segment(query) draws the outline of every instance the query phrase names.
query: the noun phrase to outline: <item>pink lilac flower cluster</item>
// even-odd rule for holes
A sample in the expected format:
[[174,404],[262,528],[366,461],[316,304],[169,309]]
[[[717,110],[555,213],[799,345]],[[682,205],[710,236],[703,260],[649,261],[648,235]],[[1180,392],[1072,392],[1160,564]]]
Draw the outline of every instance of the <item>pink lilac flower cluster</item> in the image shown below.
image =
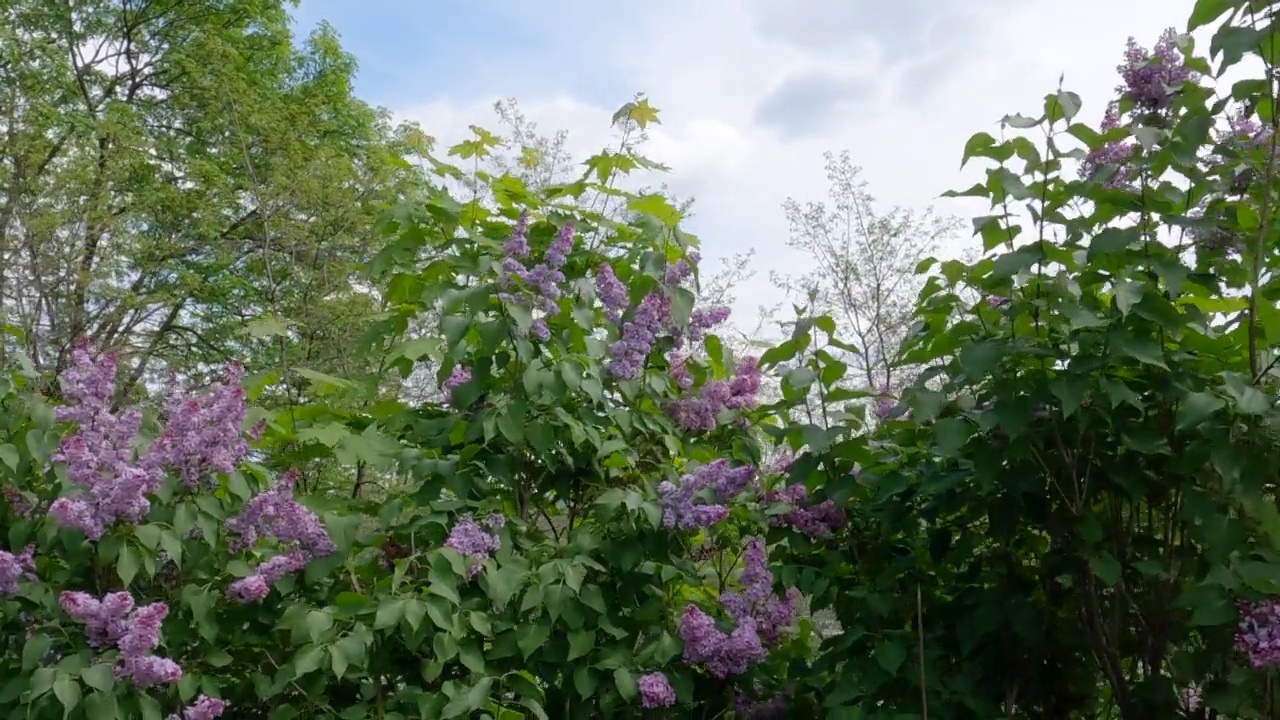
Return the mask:
[[196,701],[184,709],[180,715],[176,714],[169,715],[165,720],[214,720],[222,715],[227,706],[225,701],[202,694],[197,697]]
[[457,387],[468,382],[473,378],[470,369],[463,366],[456,366],[451,372],[448,378],[443,382],[441,387],[448,397],[451,405],[452,403],[452,391]]
[[471,516],[463,516],[455,523],[444,545],[463,555],[468,562],[466,579],[471,579],[482,570],[482,562],[500,547],[500,539],[495,530],[505,525],[505,518],[498,514],[493,514],[478,522]]
[[[755,469],[749,466],[731,467],[727,460],[720,459],[701,466],[681,477],[679,485],[668,481],[661,482],[657,489],[662,510],[664,527],[688,530],[707,527],[726,518],[728,511],[724,503],[739,495],[755,477]],[[712,502],[707,502],[701,497],[707,488],[711,488]]]
[[642,706],[647,709],[653,709],[663,707],[669,707],[675,704],[676,695],[666,675],[660,672],[653,672],[641,676],[637,682]]
[[603,262],[597,271],[595,281],[597,294],[600,299],[605,311],[605,318],[612,324],[617,324],[621,322],[622,315],[629,305],[629,294],[626,288],[616,276],[611,265]]
[[765,646],[775,644],[780,640],[782,631],[794,625],[795,607],[799,594],[794,588],[781,598],[772,592],[773,576],[768,570],[762,539],[749,537],[746,544],[744,567],[740,580],[743,587],[741,592],[728,591],[721,595],[721,606],[737,624],[729,634],[721,631],[710,616],[693,604],[687,606],[679,622],[679,633],[685,644],[683,658],[689,665],[702,665],[713,677],[722,678],[743,673],[753,663],[764,660],[767,654]]
[[238,514],[224,521],[224,528],[234,536],[229,543],[234,551],[252,547],[261,538],[270,538],[287,548],[286,552],[259,565],[253,574],[232,583],[227,590],[228,597],[245,602],[257,601],[266,596],[270,584],[283,575],[300,569],[313,559],[331,554],[336,549],[319,518],[294,498],[293,491],[297,478],[297,469],[291,469],[280,477],[270,489],[255,496],[247,502]]
[[[716,428],[718,414],[725,410],[740,410],[755,407],[763,376],[756,358],[748,357],[737,364],[730,378],[707,381],[695,395],[678,398],[667,405],[667,413],[678,426],[689,432],[708,432]],[[692,384],[682,363],[674,366],[669,370],[670,375],[682,389]]]
[[1005,307],[1010,303],[1010,298],[1001,296],[996,296],[988,296],[985,301],[988,307],[998,309]]
[[154,655],[154,650],[159,646],[161,625],[168,612],[167,604],[159,602],[137,607],[131,594],[123,591],[108,594],[100,600],[84,592],[68,591],[60,594],[59,602],[64,611],[74,620],[85,625],[89,644],[98,649],[119,648],[120,654],[115,671],[116,679],[130,678],[137,689],[145,689],[157,684],[174,684],[182,678],[182,670],[174,661]]
[[167,402],[165,427],[150,448],[146,459],[150,465],[175,469],[182,481],[191,486],[202,484],[216,487],[216,474],[230,474],[247,453],[248,445],[243,436],[242,429],[247,413],[246,394],[240,383],[243,371],[240,365],[232,363],[226,368],[224,378],[203,393],[176,395]]
[[688,337],[695,341],[702,339],[709,330],[725,322],[729,319],[731,312],[730,308],[726,306],[714,306],[706,309],[696,309],[691,313],[688,330]]
[[[1136,143],[1130,139],[1109,140],[1097,148],[1090,150],[1079,169],[1079,176],[1084,179],[1092,179],[1102,168],[1114,168],[1114,173],[1105,181],[1104,185],[1114,189],[1124,189],[1130,187],[1137,173],[1127,162],[1137,149]],[[1114,103],[1108,107],[1099,129],[1105,134],[1120,127],[1120,118],[1117,106]]]
[[844,512],[836,506],[832,500],[828,499],[814,505],[802,506],[802,502],[808,495],[807,487],[803,484],[797,483],[765,493],[761,501],[765,503],[784,503],[794,508],[783,514],[771,516],[770,523],[776,526],[788,527],[811,537],[825,537],[832,534],[846,524],[847,518]]
[[1179,89],[1183,83],[1197,80],[1197,74],[1188,66],[1177,46],[1178,34],[1174,28],[1168,28],[1161,36],[1151,52],[1139,45],[1133,37],[1129,37],[1123,63],[1117,67],[1123,82],[1116,91],[1140,108],[1147,110],[1156,110],[1166,107],[1173,92]]
[[[503,275],[500,282],[504,290],[497,295],[504,301],[520,304],[538,310],[547,315],[554,314],[559,310],[558,302],[563,295],[560,286],[566,279],[561,270],[574,243],[574,225],[571,221],[560,228],[544,254],[542,261],[529,268],[521,261],[530,253],[527,239],[528,217],[527,212],[522,211],[513,230],[512,236],[504,245]],[[550,332],[544,318],[536,318],[530,328],[530,334],[543,342],[550,338]],[[517,280],[525,291],[517,295],[509,291],[515,285]]]
[[34,560],[34,545],[29,545],[17,554],[6,551],[0,549],[0,595],[12,595],[18,593],[18,581],[23,578],[36,580]]
[[1239,622],[1235,646],[1247,655],[1252,666],[1257,669],[1280,666],[1280,600],[1275,598],[1255,602],[1243,601],[1238,602]]
[[795,621],[795,605],[799,592],[793,588],[781,598],[772,591],[773,577],[768,569],[763,540],[757,537],[747,538],[744,559],[744,568],[738,579],[742,586],[742,591],[726,591],[721,594],[720,602],[725,611],[741,625],[747,619],[753,620],[758,634],[765,645],[775,645],[780,639],[782,631],[793,626]]
[[645,296],[638,305],[631,319],[623,323],[619,339],[608,347],[609,360],[606,371],[615,378],[626,380],[636,379],[644,367],[647,358],[658,338],[668,327],[670,320],[670,300],[662,291],[654,291]]
[[95,360],[85,343],[79,343],[73,352],[71,365],[61,377],[64,398],[69,403],[54,410],[57,419],[76,423],[76,431],[64,437],[52,460],[64,463],[68,479],[81,488],[81,492],[55,500],[47,513],[57,525],[80,528],[93,541],[101,538],[107,527],[118,521],[137,523],[151,510],[148,496],[161,486],[166,468],[176,469],[184,480],[193,484],[210,472],[230,472],[248,450],[240,434],[246,410],[244,395],[239,386],[239,367],[231,366],[223,383],[216,384],[205,394],[171,401],[162,433],[143,456],[135,461],[133,451],[141,421],[140,410],[130,410],[117,415],[109,408],[115,389],[116,359],[109,353]]

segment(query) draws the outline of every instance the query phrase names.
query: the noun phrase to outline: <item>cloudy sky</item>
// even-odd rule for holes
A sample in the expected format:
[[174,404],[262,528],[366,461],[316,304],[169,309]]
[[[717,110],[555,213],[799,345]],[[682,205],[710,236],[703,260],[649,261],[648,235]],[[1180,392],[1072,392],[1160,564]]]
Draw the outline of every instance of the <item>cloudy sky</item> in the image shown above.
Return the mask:
[[1130,34],[1149,47],[1166,26],[1183,28],[1194,0],[654,0],[626,3],[581,0],[303,0],[296,15],[299,33],[327,20],[361,63],[357,92],[366,100],[418,121],[446,145],[464,138],[469,123],[496,128],[493,101],[512,96],[542,131],[570,130],[572,146],[584,157],[605,145],[611,113],[641,90],[662,113],[646,154],[674,168],[667,182],[676,194],[697,198],[690,229],[702,239],[705,257],[718,258],[749,247],[757,250],[758,279],[738,292],[740,313],[781,298],[764,279],[769,269],[801,270],[804,259],[786,248],[788,226],[780,206],[784,199],[820,200],[826,193],[822,151],[849,150],[882,204],[936,209],[963,217],[984,213],[981,205],[938,198],[939,192],[972,184],[979,168],[958,169],[963,142],[976,131],[996,132],[999,117],[1016,111],[1038,116],[1044,94],[1055,89],[1060,75],[1085,100],[1081,118],[1096,123],[1117,84],[1115,69]]

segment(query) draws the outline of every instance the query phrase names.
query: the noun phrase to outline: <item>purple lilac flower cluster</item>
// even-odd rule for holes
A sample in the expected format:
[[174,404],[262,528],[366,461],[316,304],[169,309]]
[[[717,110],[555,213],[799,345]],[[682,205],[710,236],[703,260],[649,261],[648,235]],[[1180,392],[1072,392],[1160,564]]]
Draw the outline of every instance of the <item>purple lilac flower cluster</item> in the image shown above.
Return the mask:
[[1117,67],[1123,82],[1117,89],[1121,96],[1132,101],[1137,106],[1146,110],[1158,110],[1167,106],[1172,93],[1184,83],[1197,80],[1197,74],[1188,66],[1177,46],[1178,34],[1174,28],[1168,28],[1151,51],[1139,46],[1134,38],[1129,37],[1124,56],[1124,62]]
[[602,262],[596,273],[595,283],[597,293],[605,310],[605,318],[612,324],[620,324],[623,313],[629,305],[629,294],[626,288],[616,276],[611,265]]
[[1280,600],[1275,598],[1255,602],[1244,601],[1238,602],[1239,622],[1236,638],[1236,646],[1247,655],[1252,666],[1257,669],[1280,666]]
[[729,319],[731,312],[730,308],[726,306],[715,306],[705,309],[697,309],[692,312],[689,320],[688,335],[690,339],[696,341],[702,339],[709,330],[725,322]]
[[874,403],[874,411],[877,420],[882,422],[888,420],[897,404],[893,388],[887,384],[882,384],[878,390]]
[[722,678],[743,673],[753,663],[764,660],[767,655],[753,620],[749,617],[728,634],[716,627],[714,619],[691,603],[686,608],[679,622],[679,634],[684,644],[683,660],[690,665],[703,665],[714,677]]
[[453,549],[465,557],[468,562],[466,579],[471,579],[482,570],[482,562],[500,547],[500,538],[495,531],[505,525],[505,518],[499,514],[493,514],[478,522],[470,515],[461,517],[452,528],[444,546]]
[[[663,512],[663,527],[687,530],[707,527],[726,518],[728,511],[724,503],[741,493],[755,477],[755,469],[749,466],[731,467],[727,460],[720,459],[701,466],[681,478],[679,485],[664,480],[657,489]],[[699,502],[699,495],[708,487],[712,488],[714,503]]]
[[[1104,183],[1108,187],[1118,189],[1128,188],[1136,177],[1135,171],[1127,162],[1138,147],[1132,140],[1121,139],[1108,141],[1098,148],[1090,150],[1079,169],[1080,178],[1090,179],[1101,169],[1107,167],[1115,167],[1114,174]],[[1099,129],[1105,134],[1120,127],[1120,118],[1117,106],[1114,103],[1108,107]]]
[[238,514],[224,521],[224,528],[234,535],[230,543],[233,551],[253,546],[261,538],[272,538],[287,548],[286,552],[259,565],[253,574],[232,583],[227,590],[228,597],[245,602],[260,600],[267,594],[270,584],[283,575],[300,569],[313,559],[331,554],[336,549],[320,519],[292,496],[297,477],[297,469],[291,469],[280,477],[272,488],[253,497]]
[[64,437],[52,460],[65,464],[68,479],[83,491],[54,501],[47,512],[56,525],[79,528],[92,540],[100,539],[108,526],[118,521],[138,523],[151,509],[147,496],[160,488],[166,467],[176,469],[184,480],[193,484],[210,472],[230,472],[248,450],[240,435],[246,411],[244,394],[239,385],[239,367],[229,367],[225,380],[204,394],[171,401],[164,430],[144,455],[135,462],[133,449],[142,417],[137,409],[115,414],[109,408],[115,389],[116,359],[109,353],[95,360],[85,343],[79,343],[73,352],[71,365],[61,377],[64,398],[69,402],[54,411],[57,419],[76,423],[77,431]]
[[662,291],[654,291],[645,296],[641,301],[631,319],[623,323],[620,338],[609,346],[608,351],[610,358],[607,369],[610,375],[619,379],[630,380],[638,377],[659,335],[666,330],[670,320],[670,300]]
[[666,675],[660,672],[653,672],[641,676],[637,682],[642,706],[647,709],[652,709],[662,707],[669,707],[675,704],[676,695]]
[[[794,688],[788,687],[786,692],[777,694],[765,699],[757,699],[739,690],[735,695],[735,707],[738,717],[748,720],[784,720],[789,717],[789,701]],[[764,694],[763,687],[757,682],[752,685],[757,698]]]
[[34,513],[35,508],[33,503],[23,496],[16,486],[10,485],[6,485],[0,489],[0,494],[8,504],[12,512],[18,517],[27,518],[31,517]]
[[442,389],[449,398],[449,403],[452,404],[452,391],[457,387],[468,382],[473,378],[470,369],[463,366],[456,366],[451,372],[449,376],[442,384]]
[[[761,385],[762,375],[756,358],[749,357],[736,364],[732,378],[707,381],[699,390],[696,395],[679,398],[668,404],[667,413],[678,426],[689,432],[708,432],[716,428],[716,418],[721,411],[747,409],[755,406]],[[670,375],[682,389],[692,384],[683,363],[671,366]]]
[[753,621],[763,644],[774,645],[780,640],[782,631],[793,626],[795,619],[795,603],[799,592],[793,588],[783,597],[779,597],[772,591],[773,577],[768,568],[763,541],[757,537],[747,538],[744,559],[744,567],[739,579],[743,591],[727,591],[721,594],[720,601],[726,612],[740,624],[749,619]]
[[29,545],[20,552],[16,554],[0,549],[0,595],[12,595],[18,593],[18,581],[23,578],[36,580],[33,552],[34,554],[34,545]]
[[214,720],[222,715],[228,705],[225,701],[202,694],[198,696],[195,702],[185,708],[180,717],[177,713],[169,715],[165,720]]
[[805,485],[797,483],[765,493],[761,501],[765,503],[784,503],[794,507],[791,511],[770,517],[771,525],[788,527],[811,537],[827,537],[847,523],[846,514],[833,503],[829,498],[815,505],[802,506],[801,502],[807,497],[808,491]]
[[1227,142],[1235,144],[1244,149],[1253,149],[1261,146],[1269,141],[1273,133],[1272,127],[1263,125],[1247,113],[1244,107],[1239,107],[1233,115],[1228,116],[1228,124],[1230,132],[1223,139]]
[[988,307],[995,309],[1005,308],[1011,301],[1010,298],[1001,296],[996,296],[988,296],[985,301]]
[[702,665],[713,677],[722,678],[743,673],[753,663],[764,660],[767,654],[765,646],[779,642],[783,630],[793,626],[795,606],[799,596],[794,588],[781,598],[772,592],[773,576],[768,570],[763,541],[759,538],[749,538],[746,543],[744,566],[740,579],[743,588],[741,592],[726,592],[721,595],[721,606],[737,624],[729,634],[719,629],[712,618],[695,605],[688,605],[680,619],[679,634],[684,643],[683,660],[690,665]]
[[115,671],[116,680],[130,678],[136,688],[142,690],[157,684],[174,684],[182,678],[182,669],[170,659],[156,656],[153,651],[159,646],[161,625],[168,612],[167,605],[161,601],[135,608],[135,601],[131,594],[123,591],[110,593],[100,600],[84,592],[68,591],[60,594],[59,604],[72,619],[85,625],[88,642],[94,648],[105,649],[113,646],[119,649],[120,655]]
[[[559,285],[566,280],[561,270],[574,243],[574,222],[569,222],[560,228],[544,254],[542,261],[529,268],[521,261],[529,255],[529,247],[527,239],[528,217],[527,212],[522,211],[513,230],[512,237],[504,244],[503,275],[500,282],[504,290],[497,295],[505,302],[517,303],[541,311],[545,316],[559,312],[558,302],[563,295]],[[529,333],[540,340],[545,341],[551,336],[544,317],[533,320]],[[518,295],[508,291],[515,285],[517,280],[525,291]]]
[[242,429],[247,413],[246,394],[240,383],[243,371],[240,365],[232,363],[226,368],[224,378],[206,392],[175,396],[167,402],[166,425],[149,450],[147,460],[150,465],[175,469],[182,481],[192,486],[203,483],[211,486],[217,483],[215,473],[230,474],[247,453],[248,445],[243,436]]
[[682,258],[667,266],[664,273],[664,283],[671,288],[681,285],[691,277],[694,269],[700,263],[701,257],[697,251],[689,251],[686,259]]

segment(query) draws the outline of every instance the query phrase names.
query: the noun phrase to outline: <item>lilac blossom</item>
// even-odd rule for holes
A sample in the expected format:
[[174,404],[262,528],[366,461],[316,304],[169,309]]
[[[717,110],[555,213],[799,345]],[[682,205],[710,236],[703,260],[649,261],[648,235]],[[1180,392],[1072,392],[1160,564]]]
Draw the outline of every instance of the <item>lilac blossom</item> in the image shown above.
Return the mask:
[[714,677],[721,678],[744,673],[752,663],[764,660],[767,654],[762,644],[753,619],[746,618],[727,634],[717,628],[714,620],[695,605],[689,604],[679,622],[679,635],[684,643],[683,660],[690,665],[702,665]]
[[673,353],[668,356],[668,375],[675,383],[678,388],[683,391],[687,391],[693,387],[694,380],[688,369],[688,358],[683,358]]
[[1197,74],[1188,66],[1177,46],[1178,34],[1174,28],[1168,28],[1162,35],[1152,51],[1142,48],[1132,36],[1128,39],[1123,63],[1117,67],[1123,82],[1117,89],[1121,96],[1131,101],[1140,108],[1147,110],[1158,110],[1167,106],[1172,93],[1184,83],[1197,80]]
[[214,720],[220,717],[227,707],[227,703],[223,700],[201,694],[196,698],[195,702],[185,708],[180,717],[177,713],[169,715],[165,720]]
[[183,482],[191,486],[214,483],[213,474],[230,474],[247,453],[249,447],[241,432],[247,413],[246,394],[240,383],[242,368],[234,363],[226,366],[224,379],[204,392],[187,395],[174,395],[167,404],[165,427],[150,449],[144,463],[146,467],[159,469],[165,467],[175,469]]
[[[679,485],[669,482],[662,482],[658,487],[659,501],[663,511],[663,527],[687,530],[706,527],[727,517],[727,509],[723,504],[738,495],[755,476],[755,469],[748,466],[731,467],[727,460],[722,459],[703,465],[682,477]],[[698,497],[706,488],[711,488],[715,503],[698,502]]]
[[293,491],[297,478],[297,469],[291,469],[282,475],[270,489],[255,496],[246,503],[238,514],[224,521],[225,529],[236,536],[232,540],[232,547],[237,550],[254,545],[261,538],[270,538],[299,551],[308,560],[331,554],[336,550],[324,526],[316,515],[293,497]]
[[[1100,147],[1090,150],[1080,166],[1079,174],[1082,179],[1092,179],[1102,168],[1114,167],[1114,174],[1103,184],[1114,189],[1124,189],[1130,187],[1136,176],[1135,170],[1128,162],[1138,147],[1132,140],[1120,139],[1107,141]],[[1105,134],[1119,128],[1120,122],[1118,109],[1114,103],[1108,107],[1100,127],[1101,132]]]
[[876,419],[882,422],[887,420],[891,417],[897,402],[893,395],[893,389],[887,385],[882,385],[877,394],[874,401],[874,410]]
[[1235,646],[1248,656],[1251,665],[1256,669],[1270,668],[1280,665],[1280,599],[1273,598],[1255,602],[1245,601],[1238,602],[1239,622]]
[[181,668],[172,660],[154,655],[155,648],[159,647],[161,626],[168,612],[167,604],[159,602],[137,607],[131,594],[123,591],[108,594],[100,600],[82,592],[68,591],[60,595],[59,604],[72,619],[85,625],[89,645],[98,649],[119,648],[120,654],[115,671],[116,679],[132,679],[135,688],[142,690],[157,684],[174,684],[182,678]]
[[647,709],[673,706],[676,701],[676,695],[665,674],[658,672],[653,672],[641,676],[637,682],[642,706]]
[[[561,270],[574,243],[574,225],[571,221],[561,227],[543,255],[543,261],[530,268],[520,260],[529,254],[527,239],[527,214],[522,212],[511,237],[504,246],[503,273],[499,282],[504,291],[497,294],[505,302],[518,304],[548,315],[557,313],[562,295],[561,285],[566,279]],[[530,329],[530,334],[542,341],[548,340],[550,334],[544,319],[536,317]],[[520,293],[514,293],[510,291],[516,285],[520,285]]]
[[229,598],[244,603],[255,602],[264,598],[268,594],[270,585],[283,576],[300,570],[306,566],[308,558],[299,550],[293,550],[284,554],[272,557],[259,565],[252,574],[232,582],[228,587],[226,593]]
[[605,317],[611,323],[616,324],[620,322],[623,313],[629,305],[629,294],[626,288],[616,276],[611,266],[607,263],[602,263],[597,271],[595,282],[597,293],[605,310]]
[[453,390],[459,386],[471,381],[472,375],[470,369],[463,366],[455,366],[442,384],[442,389],[448,397],[451,404],[453,402],[452,397]]
[[811,537],[822,537],[829,536],[846,524],[847,519],[843,511],[838,508],[832,500],[825,500],[815,505],[805,506],[800,505],[809,492],[804,484],[795,484],[765,493],[761,501],[767,504],[784,503],[794,507],[784,514],[771,516],[770,520],[772,525],[788,527]]
[[783,597],[778,596],[772,591],[773,577],[768,569],[763,540],[757,537],[747,538],[744,559],[744,567],[739,578],[742,591],[727,591],[721,594],[720,601],[725,611],[741,625],[749,619],[754,622],[758,635],[765,644],[773,645],[778,642],[783,631],[793,626],[795,621],[795,604],[798,593],[794,588]]
[[12,595],[18,593],[18,581],[23,578],[35,580],[34,545],[29,545],[16,554],[0,549],[0,595]]
[[731,313],[730,307],[725,306],[715,306],[710,308],[694,310],[690,316],[688,330],[689,338],[696,341],[702,339],[709,330],[727,321]]
[[26,498],[15,486],[10,485],[6,485],[0,489],[0,494],[9,505],[11,510],[16,516],[24,518],[30,518],[34,513],[35,508],[33,503]]
[[1007,306],[1010,302],[1010,298],[1001,296],[996,296],[988,296],[985,301],[988,307],[995,309],[999,309]]
[[697,394],[680,398],[668,404],[667,413],[678,426],[689,432],[708,432],[716,428],[718,414],[724,410],[740,410],[755,407],[762,379],[757,359],[750,357],[738,363],[731,378],[708,381],[698,390]]
[[482,562],[500,547],[501,539],[494,530],[505,525],[505,517],[495,514],[479,522],[469,515],[460,517],[451,530],[444,546],[452,549],[464,556],[468,563],[466,574],[467,579],[471,579],[483,569]]
[[661,291],[654,291],[645,296],[638,306],[632,318],[623,324],[620,338],[608,347],[610,359],[606,370],[614,377],[625,380],[635,379],[640,375],[658,337],[664,330],[670,318],[670,299]]
[[[735,695],[735,707],[737,716],[746,720],[785,720],[791,716],[788,707],[793,688],[788,687],[787,692],[776,694],[766,699],[757,699],[739,690]],[[763,688],[757,680],[752,686],[757,697],[763,694]]]
[[1227,117],[1229,131],[1222,140],[1228,143],[1233,144],[1243,149],[1253,149],[1261,146],[1269,141],[1273,132],[1270,126],[1263,125],[1250,115],[1244,107],[1238,107],[1235,113]]
[[504,254],[512,258],[522,258],[528,256],[529,248],[527,240],[528,222],[528,210],[522,210],[519,215],[515,224],[511,235],[504,245]]
[[92,541],[101,538],[107,526],[121,520],[136,523],[148,514],[150,503],[146,496],[158,488],[164,477],[157,463],[144,463],[143,467],[135,466],[133,449],[142,415],[135,410],[116,415],[110,409],[116,366],[115,357],[107,353],[95,361],[85,344],[81,343],[73,350],[71,363],[60,379],[67,404],[54,410],[57,419],[76,423],[76,431],[64,437],[51,460],[64,463],[68,480],[82,491],[56,500],[49,509],[49,516],[58,525],[80,528]]
[[270,584],[284,575],[302,569],[311,560],[333,553],[336,549],[323,524],[316,515],[293,497],[293,490],[297,477],[297,469],[291,469],[279,478],[273,487],[251,498],[236,515],[224,521],[224,528],[233,535],[229,542],[232,549],[236,551],[254,546],[259,539],[271,538],[287,550],[259,565],[251,575],[233,582],[227,589],[228,597],[244,602],[254,602],[266,596]]
[[687,256],[667,266],[664,275],[664,284],[671,287],[679,286],[691,277],[694,269],[700,263],[701,257],[697,251],[689,251]]

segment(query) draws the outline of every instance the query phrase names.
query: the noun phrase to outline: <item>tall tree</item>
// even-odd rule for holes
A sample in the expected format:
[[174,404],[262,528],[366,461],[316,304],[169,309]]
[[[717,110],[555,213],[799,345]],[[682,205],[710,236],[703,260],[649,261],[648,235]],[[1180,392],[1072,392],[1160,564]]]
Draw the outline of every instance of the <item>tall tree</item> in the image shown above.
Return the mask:
[[[155,371],[189,371],[233,357],[256,369],[285,370],[301,362],[320,369],[349,371],[353,361],[346,340],[372,304],[351,282],[351,270],[368,257],[373,219],[398,199],[414,192],[420,174],[404,160],[404,135],[395,133],[387,116],[351,96],[355,60],[341,49],[334,31],[323,26],[295,48],[286,1],[266,0],[9,0],[0,27],[0,307],[7,323],[21,331],[21,345],[39,369],[57,373],[65,366],[71,341],[84,336],[124,357],[132,387]],[[253,321],[257,339],[243,332]]]
[[792,232],[788,245],[809,255],[814,267],[802,275],[771,274],[772,280],[816,314],[830,314],[841,326],[839,335],[851,339],[850,357],[859,382],[874,391],[893,390],[909,380],[910,370],[895,363],[910,323],[911,312],[921,283],[914,268],[943,242],[956,236],[961,224],[957,219],[898,207],[880,211],[859,166],[853,164],[849,152],[824,153],[826,174],[830,184],[827,201],[801,202],[789,197],[782,205]]

